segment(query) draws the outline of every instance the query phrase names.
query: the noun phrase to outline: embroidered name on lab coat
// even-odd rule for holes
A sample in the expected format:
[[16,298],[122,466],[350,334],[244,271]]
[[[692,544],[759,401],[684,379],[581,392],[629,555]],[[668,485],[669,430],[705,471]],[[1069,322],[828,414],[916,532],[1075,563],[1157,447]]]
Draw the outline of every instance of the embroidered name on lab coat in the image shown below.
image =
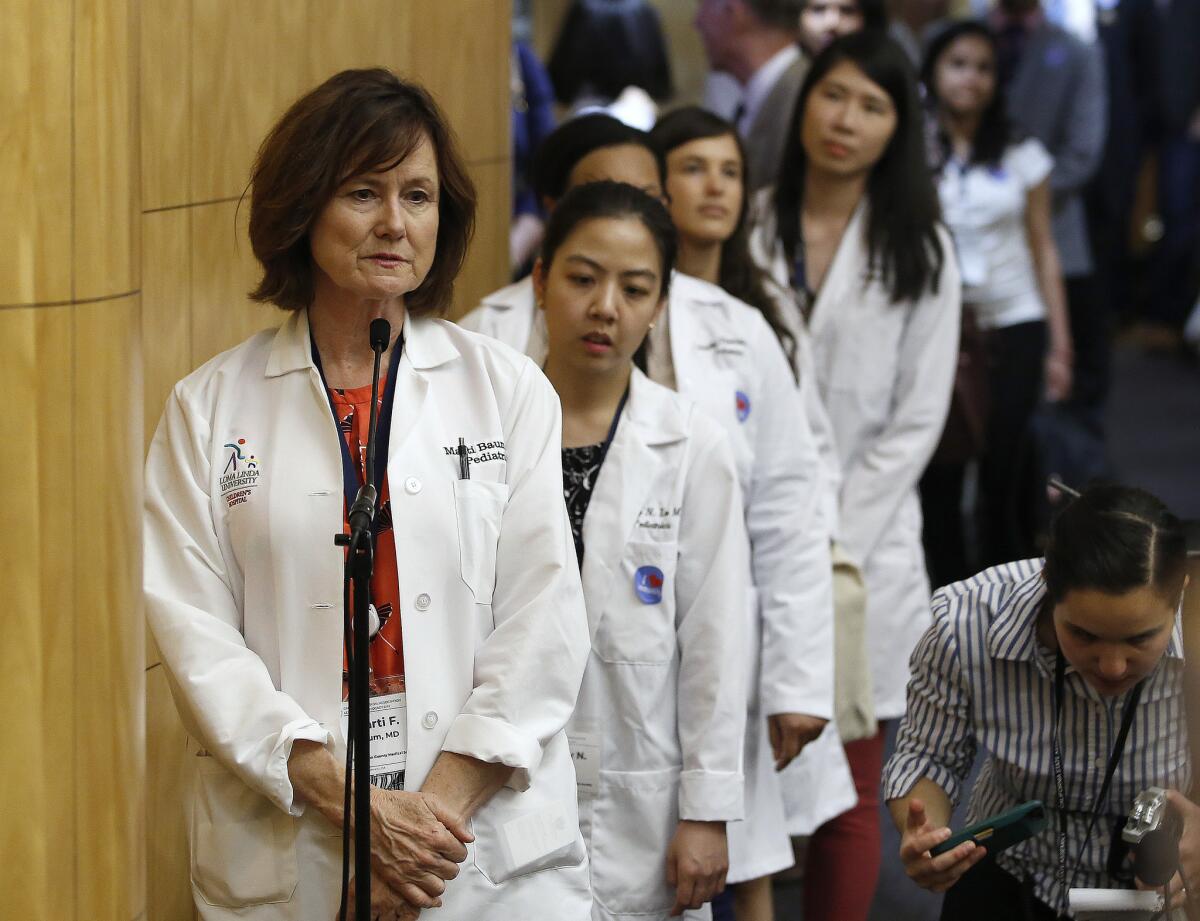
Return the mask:
[[654,530],[669,530],[677,527],[682,507],[666,507],[651,505],[642,508],[639,512],[637,518],[637,527]]
[[[467,445],[466,450],[469,463],[474,464],[480,464],[492,461],[507,461],[505,441],[496,441],[483,441]],[[444,454],[457,460],[458,454],[458,443],[451,445],[443,446]]]

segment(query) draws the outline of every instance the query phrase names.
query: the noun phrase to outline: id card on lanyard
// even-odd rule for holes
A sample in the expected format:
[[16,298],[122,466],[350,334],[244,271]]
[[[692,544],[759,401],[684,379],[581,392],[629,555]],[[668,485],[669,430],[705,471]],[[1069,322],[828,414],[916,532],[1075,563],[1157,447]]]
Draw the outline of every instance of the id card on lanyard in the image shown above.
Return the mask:
[[[371,734],[370,772],[372,785],[385,789],[402,789],[407,757],[407,735],[406,694],[402,691],[372,696],[369,707]],[[374,484],[378,495],[382,496],[383,481],[386,476],[390,442],[390,424],[399,365],[403,350],[404,337],[402,330],[391,350],[386,379],[380,401],[376,433],[376,451]],[[363,476],[340,427],[337,408],[325,377],[315,339],[311,347],[313,361],[322,382],[336,427],[342,462],[345,511],[351,507],[362,484]],[[344,739],[348,739],[349,701],[341,701],[341,726]],[[375,534],[372,521],[372,542]]]

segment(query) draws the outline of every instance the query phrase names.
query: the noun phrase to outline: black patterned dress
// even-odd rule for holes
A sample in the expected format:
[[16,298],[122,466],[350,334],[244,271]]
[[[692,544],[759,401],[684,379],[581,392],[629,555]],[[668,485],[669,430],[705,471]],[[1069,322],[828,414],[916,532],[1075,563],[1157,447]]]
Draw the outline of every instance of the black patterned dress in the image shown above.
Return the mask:
[[562,449],[563,490],[579,564],[581,567],[584,553],[583,538],[583,522],[605,454],[605,443],[592,445]]

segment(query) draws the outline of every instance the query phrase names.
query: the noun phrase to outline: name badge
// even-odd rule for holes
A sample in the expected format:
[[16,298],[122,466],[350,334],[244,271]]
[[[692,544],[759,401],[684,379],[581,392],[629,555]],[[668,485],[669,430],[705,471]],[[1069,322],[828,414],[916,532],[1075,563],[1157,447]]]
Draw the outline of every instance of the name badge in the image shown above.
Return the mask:
[[579,798],[593,797],[598,793],[600,764],[600,744],[599,735],[594,732],[579,732],[568,735],[569,747],[577,778],[577,794]]
[[[404,692],[371,697],[369,710],[370,730],[370,764],[371,784],[382,789],[393,790],[404,790],[404,776],[407,758],[407,737],[406,694]],[[344,739],[348,739],[349,702],[343,700],[341,710],[341,726]]]

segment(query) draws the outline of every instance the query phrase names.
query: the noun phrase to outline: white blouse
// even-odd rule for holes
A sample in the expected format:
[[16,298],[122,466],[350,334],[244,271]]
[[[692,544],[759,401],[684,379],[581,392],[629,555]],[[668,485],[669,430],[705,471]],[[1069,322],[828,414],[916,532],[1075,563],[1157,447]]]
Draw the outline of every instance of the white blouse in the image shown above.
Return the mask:
[[945,163],[937,183],[945,222],[952,232],[963,280],[963,302],[973,305],[978,323],[987,329],[1046,319],[1046,308],[1040,294],[1025,225],[1025,215],[1028,192],[1048,177],[1054,162],[1039,140],[1031,138],[1008,147],[998,164],[964,164],[953,158]]

